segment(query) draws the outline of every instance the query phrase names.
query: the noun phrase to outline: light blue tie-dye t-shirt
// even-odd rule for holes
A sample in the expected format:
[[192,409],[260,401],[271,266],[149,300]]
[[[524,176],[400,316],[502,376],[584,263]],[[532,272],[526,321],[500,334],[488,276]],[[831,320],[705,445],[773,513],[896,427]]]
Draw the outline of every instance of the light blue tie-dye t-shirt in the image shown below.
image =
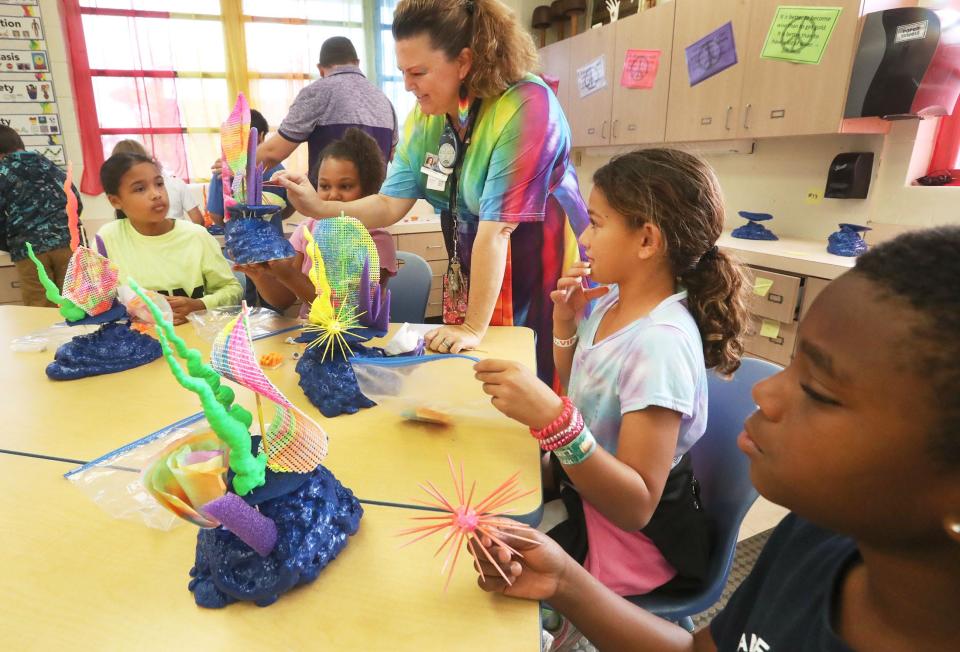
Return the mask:
[[652,406],[664,407],[682,414],[675,459],[685,454],[704,433],[707,420],[707,379],[700,332],[686,305],[686,291],[681,291],[665,299],[647,315],[598,342],[593,341],[605,312],[618,301],[618,287],[612,286],[610,292],[595,302],[591,316],[581,322],[578,328],[579,340],[572,364],[568,393],[600,445],[613,455],[617,453],[622,415]]

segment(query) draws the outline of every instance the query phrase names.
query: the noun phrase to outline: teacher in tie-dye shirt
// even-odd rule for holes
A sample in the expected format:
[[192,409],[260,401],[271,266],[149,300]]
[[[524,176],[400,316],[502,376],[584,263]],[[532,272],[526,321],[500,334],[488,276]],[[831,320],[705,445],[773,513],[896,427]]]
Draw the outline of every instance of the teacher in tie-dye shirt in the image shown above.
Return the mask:
[[[445,283],[444,325],[427,334],[428,345],[434,351],[455,353],[477,347],[489,325],[528,326],[536,331],[538,375],[547,382],[553,381],[551,292],[562,272],[578,255],[576,239],[586,226],[587,214],[570,159],[570,130],[554,93],[541,78],[531,73],[537,64],[537,54],[530,36],[517,22],[511,10],[497,0],[402,0],[397,6],[392,25],[397,61],[407,88],[419,101],[407,120],[381,193],[348,203],[320,201],[304,176],[289,172],[278,175],[299,212],[312,217],[330,217],[344,211],[373,229],[388,226],[400,220],[421,197],[442,211],[448,254],[457,258],[470,286],[468,292],[457,292],[457,283]],[[453,185],[457,185],[454,210],[450,211]]]

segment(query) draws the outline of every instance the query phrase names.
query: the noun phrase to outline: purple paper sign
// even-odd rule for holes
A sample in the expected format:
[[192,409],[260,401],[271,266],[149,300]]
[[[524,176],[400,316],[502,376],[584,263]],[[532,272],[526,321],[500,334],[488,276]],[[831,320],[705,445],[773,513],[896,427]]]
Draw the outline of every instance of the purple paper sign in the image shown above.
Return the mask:
[[684,49],[691,87],[738,63],[736,51],[732,21],[727,23]]

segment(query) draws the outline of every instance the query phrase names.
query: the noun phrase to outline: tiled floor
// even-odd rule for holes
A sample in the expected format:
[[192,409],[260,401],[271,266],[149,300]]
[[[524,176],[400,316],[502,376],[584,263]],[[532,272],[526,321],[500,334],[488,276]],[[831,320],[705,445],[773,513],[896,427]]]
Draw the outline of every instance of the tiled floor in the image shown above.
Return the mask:
[[769,529],[775,527],[788,512],[788,510],[767,500],[760,496],[749,511],[742,524],[738,537],[738,542],[742,540]]

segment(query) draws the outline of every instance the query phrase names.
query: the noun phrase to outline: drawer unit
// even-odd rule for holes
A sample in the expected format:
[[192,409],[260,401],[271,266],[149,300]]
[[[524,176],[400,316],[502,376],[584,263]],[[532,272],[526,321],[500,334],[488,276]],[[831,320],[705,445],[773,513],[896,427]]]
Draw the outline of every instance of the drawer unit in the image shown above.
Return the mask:
[[442,315],[442,286],[439,281],[432,287],[429,296],[425,316],[428,317],[438,317]]
[[402,234],[398,236],[398,249],[416,254],[428,261],[448,260],[443,238],[442,232],[428,232],[430,233]]
[[806,277],[803,288],[803,294],[800,311],[800,320],[802,321],[813,302],[820,293],[831,281],[814,277]]
[[798,305],[800,295],[801,277],[789,275],[758,268],[749,267],[747,272],[751,275],[753,286],[753,291],[750,295],[750,311],[755,315],[787,323],[794,320]]
[[[751,334],[747,336],[745,343],[746,352],[784,366],[789,365],[795,348],[797,335],[797,322],[782,323],[771,320],[754,317],[752,324]],[[763,330],[765,320],[777,332],[771,336],[767,336]]]
[[15,266],[4,266],[0,268],[0,303],[22,303],[21,282]]

